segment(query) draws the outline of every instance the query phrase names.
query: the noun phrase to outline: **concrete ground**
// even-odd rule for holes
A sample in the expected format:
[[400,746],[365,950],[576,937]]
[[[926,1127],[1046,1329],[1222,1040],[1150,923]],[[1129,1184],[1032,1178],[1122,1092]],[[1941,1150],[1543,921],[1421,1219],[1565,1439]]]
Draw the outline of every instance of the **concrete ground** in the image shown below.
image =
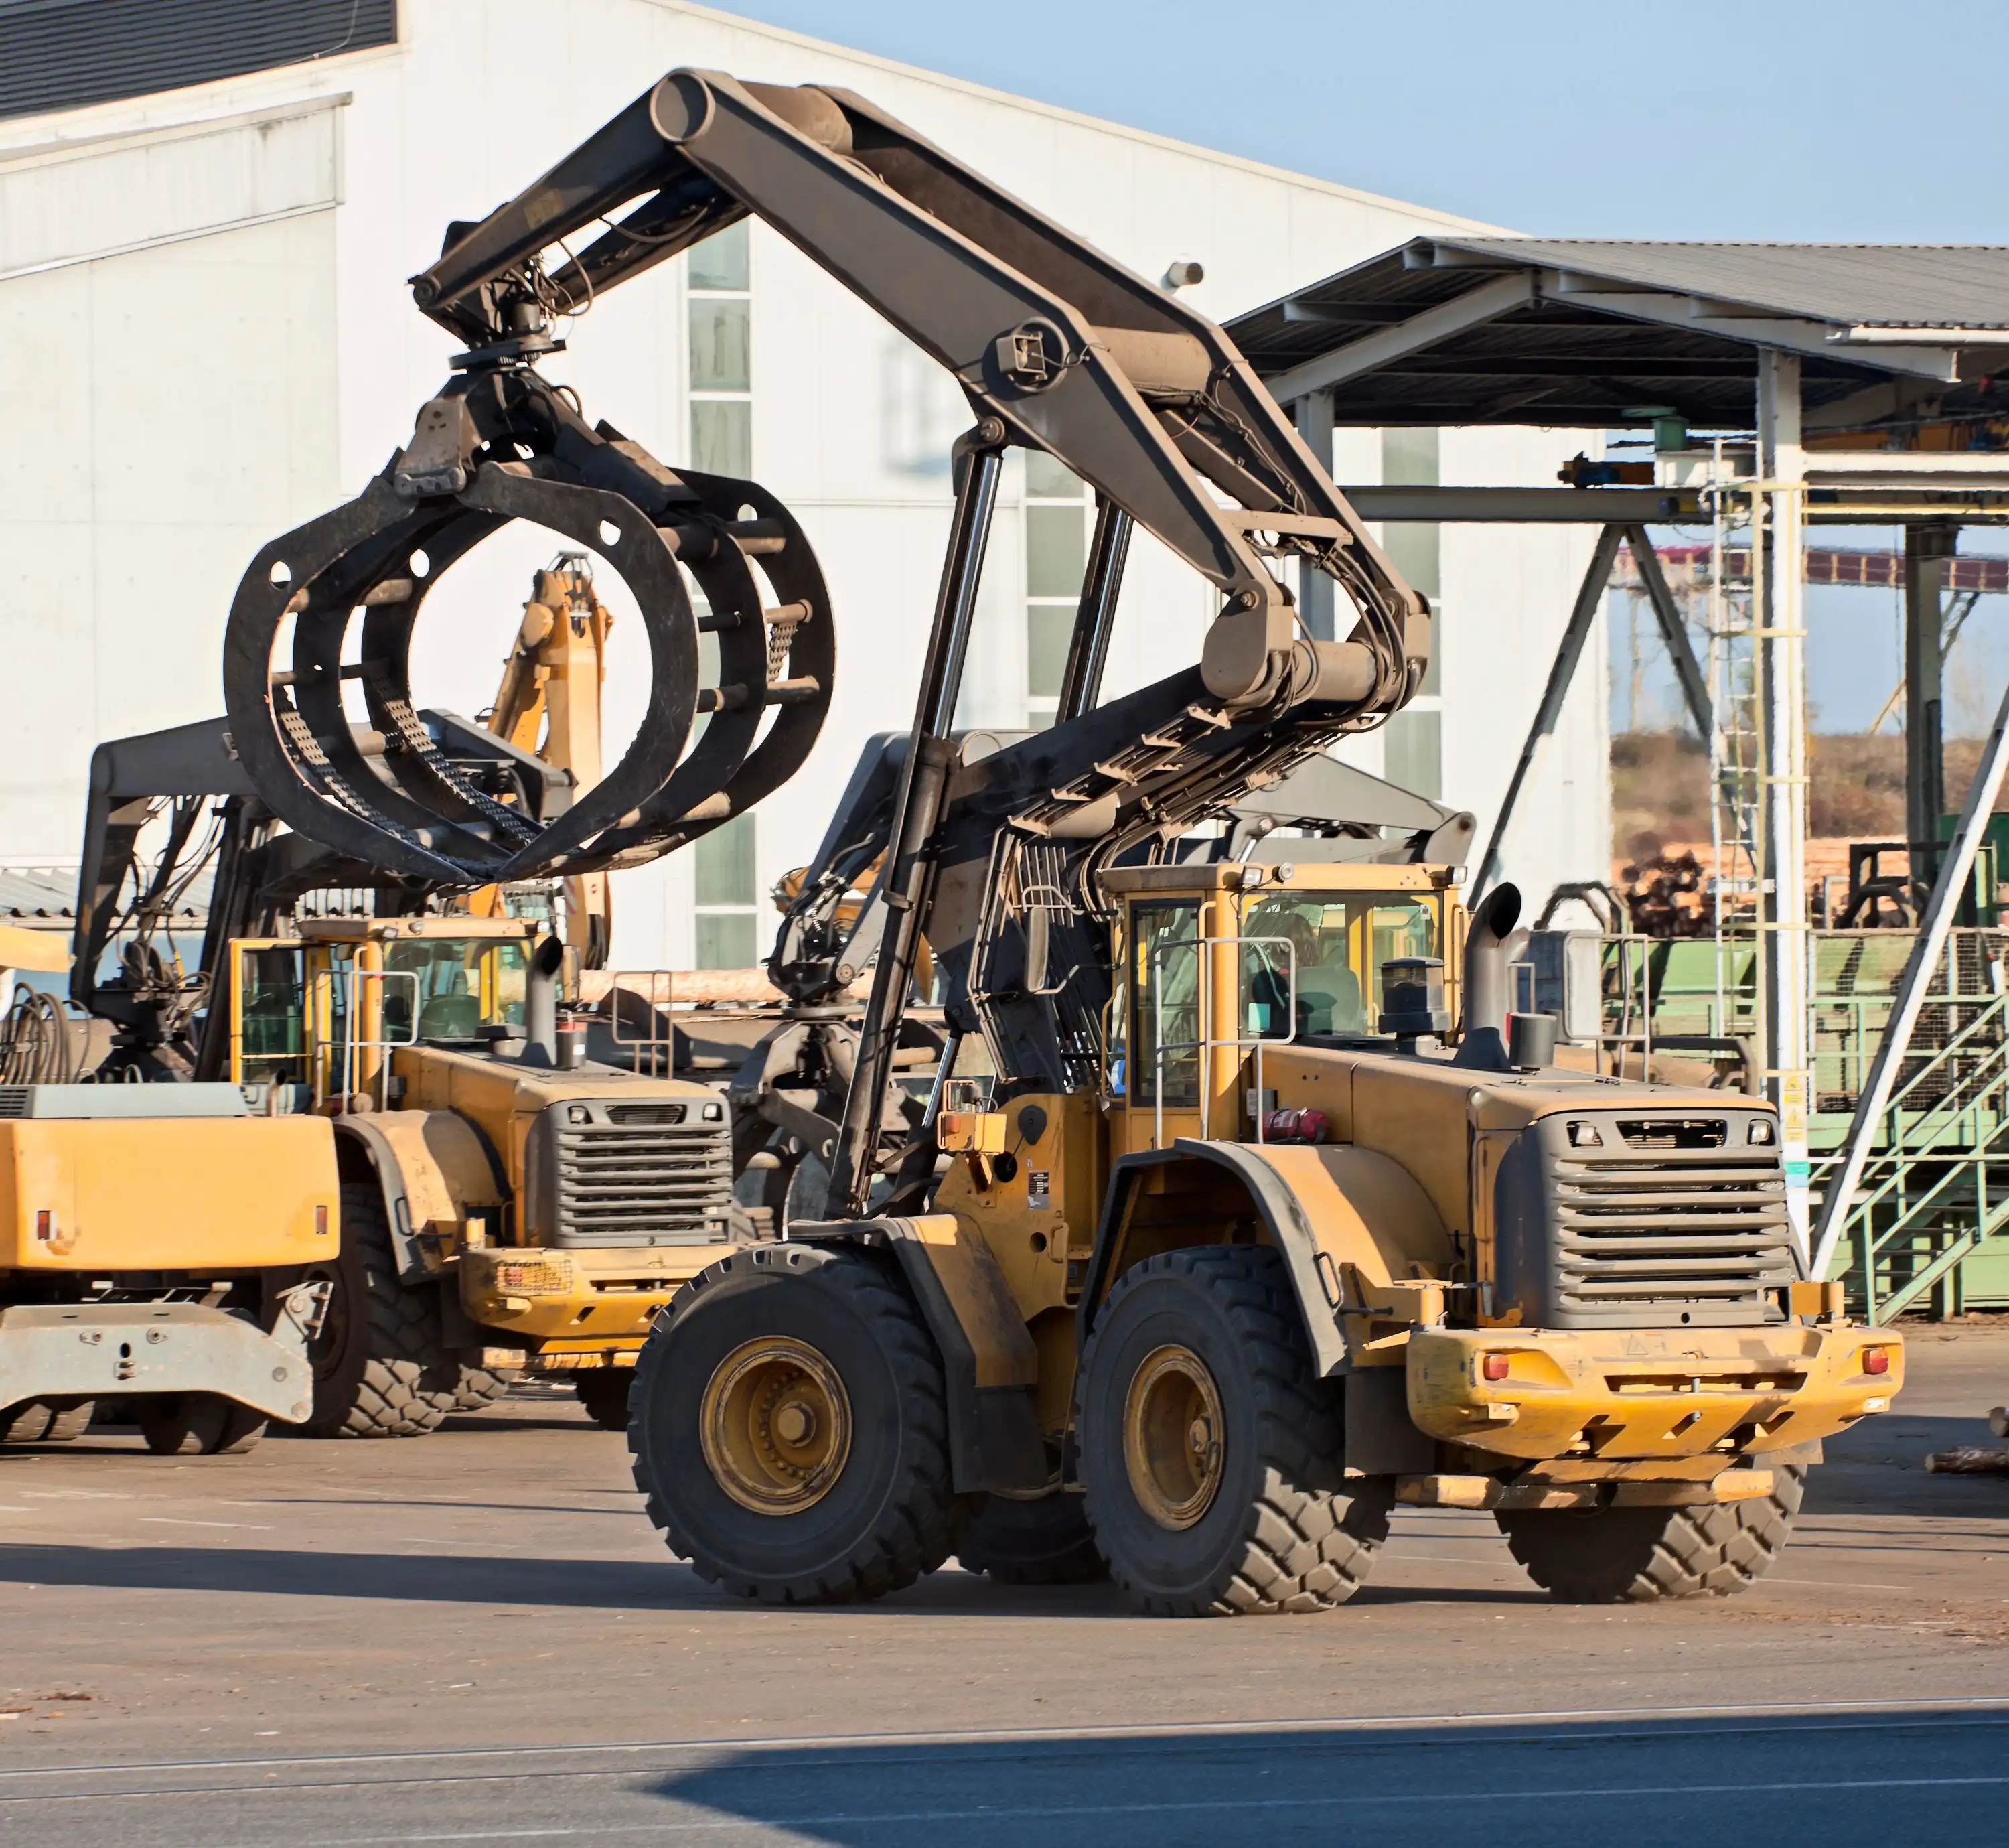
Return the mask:
[[988,1842],[1033,1826],[1047,1842],[1235,1842],[1371,1827],[1380,1839],[1540,1843],[1561,1833],[1683,1844],[1747,1832],[1763,1797],[1766,1843],[1993,1833],[2009,1780],[2009,1477],[1926,1475],[1927,1453],[1988,1438],[1985,1411],[2009,1396],[2009,1328],[1922,1328],[1912,1333],[1911,1382],[1896,1411],[1831,1444],[1791,1549],[1758,1590],[1732,1601],[1617,1609],[1553,1605],[1519,1573],[1489,1516],[1444,1510],[1401,1513],[1369,1590],[1343,1611],[1316,1617],[1172,1623],[1132,1617],[1107,1587],[1018,1591],[951,1569],[878,1605],[777,1611],[728,1601],[668,1556],[638,1510],[621,1438],[590,1428],[566,1396],[521,1395],[418,1442],[334,1444],[272,1438],[244,1458],[157,1460],[122,1435],[0,1454],[0,1834],[15,1848],[434,1841],[694,1840],[696,1843]]

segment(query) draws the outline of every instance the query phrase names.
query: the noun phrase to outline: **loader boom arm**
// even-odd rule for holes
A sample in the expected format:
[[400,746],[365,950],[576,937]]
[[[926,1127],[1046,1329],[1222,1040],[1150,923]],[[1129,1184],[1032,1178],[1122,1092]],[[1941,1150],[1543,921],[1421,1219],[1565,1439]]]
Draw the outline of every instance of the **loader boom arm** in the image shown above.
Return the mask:
[[[686,69],[667,76],[529,188],[459,236],[412,286],[420,309],[481,353],[520,340],[553,303],[580,305],[749,213],[763,219],[954,374],[978,413],[1001,419],[1012,442],[1050,452],[1215,584],[1224,599],[1203,656],[1208,691],[1236,704],[1273,698],[1288,675],[1294,646],[1327,656],[1298,669],[1374,711],[1401,704],[1427,659],[1425,614],[1221,329],[848,90],[742,83],[720,73]],[[1351,645],[1299,636],[1289,594],[1270,561],[1293,555],[1338,579],[1360,617]],[[603,233],[547,272],[544,253],[600,223]]]

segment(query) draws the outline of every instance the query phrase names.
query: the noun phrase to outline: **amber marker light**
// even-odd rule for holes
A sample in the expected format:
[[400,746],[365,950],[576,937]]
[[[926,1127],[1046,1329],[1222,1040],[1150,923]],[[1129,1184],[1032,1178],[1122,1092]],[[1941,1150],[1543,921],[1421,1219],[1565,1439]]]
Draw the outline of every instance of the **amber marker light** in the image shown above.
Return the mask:
[[1890,1353],[1887,1348],[1873,1346],[1864,1349],[1862,1353],[1862,1371],[1867,1374],[1880,1375],[1887,1374],[1890,1369]]
[[1506,1353],[1488,1353],[1483,1358],[1483,1377],[1488,1382],[1501,1382],[1508,1379],[1510,1371],[1510,1358]]

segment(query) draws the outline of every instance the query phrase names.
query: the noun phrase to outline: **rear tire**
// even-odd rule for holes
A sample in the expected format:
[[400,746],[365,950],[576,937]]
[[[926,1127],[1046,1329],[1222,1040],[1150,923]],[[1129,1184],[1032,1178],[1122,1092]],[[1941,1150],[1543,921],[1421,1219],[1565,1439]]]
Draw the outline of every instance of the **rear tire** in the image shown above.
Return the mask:
[[60,1402],[53,1406],[48,1428],[40,1441],[50,1443],[69,1442],[81,1436],[90,1427],[95,1410],[94,1401],[87,1399]]
[[1767,1571],[1786,1543],[1803,1496],[1805,1466],[1773,1465],[1774,1487],[1770,1495],[1734,1502],[1687,1508],[1614,1507],[1589,1513],[1548,1510],[1501,1511],[1495,1516],[1514,1555],[1536,1583],[1560,1601],[1596,1603],[1731,1595],[1746,1589]]
[[436,1284],[408,1286],[400,1279],[380,1190],[373,1180],[343,1183],[341,1191],[342,1247],[330,1274],[334,1286],[321,1332],[310,1348],[314,1374],[314,1406],[303,1431],[321,1437],[409,1437],[431,1431],[457,1405],[463,1371],[444,1342]]
[[1058,1492],[1036,1500],[1019,1500],[993,1495],[966,1496],[958,1511],[954,1552],[965,1570],[987,1574],[1001,1584],[1030,1585],[1082,1584],[1107,1578],[1110,1569],[1097,1547],[1081,1495]]
[[1222,1247],[1181,1249],[1151,1258],[1123,1273],[1100,1311],[1082,1355],[1078,1426],[1087,1516],[1112,1574],[1138,1607],[1154,1616],[1191,1616],[1309,1612],[1336,1607],[1361,1588],[1387,1527],[1388,1486],[1344,1476],[1341,1385],[1317,1377],[1281,1255],[1267,1247]]
[[624,1432],[629,1427],[634,1370],[627,1367],[584,1370],[575,1376],[572,1382],[575,1392],[591,1420],[602,1429]]
[[711,1265],[681,1290],[652,1330],[636,1369],[629,1442],[650,1520],[702,1577],[741,1596],[775,1602],[837,1602],[883,1596],[938,1568],[950,1552],[952,1508],[944,1378],[934,1342],[895,1272],[859,1250],[778,1243],[742,1250]]
[[254,1447],[267,1429],[266,1414],[219,1395],[201,1392],[159,1396],[140,1402],[136,1418],[147,1449],[155,1455],[178,1456],[240,1454]]
[[0,1444],[23,1445],[44,1442],[55,1416],[52,1407],[42,1400],[27,1400],[0,1410]]

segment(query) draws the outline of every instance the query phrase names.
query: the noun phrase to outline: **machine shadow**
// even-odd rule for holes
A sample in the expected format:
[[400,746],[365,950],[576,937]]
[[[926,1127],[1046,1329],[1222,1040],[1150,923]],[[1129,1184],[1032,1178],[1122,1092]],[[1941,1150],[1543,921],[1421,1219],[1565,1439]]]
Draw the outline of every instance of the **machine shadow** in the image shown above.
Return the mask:
[[[121,1591],[188,1591],[270,1595],[626,1611],[714,1611],[722,1614],[764,1609],[719,1593],[682,1562],[666,1556],[661,1562],[601,1559],[311,1551],[273,1548],[182,1546],[112,1548],[13,1542],[0,1545],[0,1583]],[[859,1604],[792,1606],[789,1614],[804,1619],[894,1620],[904,1617],[1099,1619],[1157,1623],[1132,1612],[1112,1584],[1013,1587],[949,1566],[889,1598]],[[1363,1589],[1359,1601],[1380,1606],[1451,1601],[1497,1605],[1549,1602],[1532,1587],[1486,1591],[1422,1582],[1399,1587]],[[1326,1618],[1292,1620],[1345,1622],[1344,1610]]]
[[1132,1737],[1082,1736],[732,1750],[643,1786],[676,1811],[676,1828],[759,1830],[760,1837],[858,1848],[927,1839],[1121,1848],[1330,1841],[1360,1832],[1384,1845],[1482,1842],[1491,1848],[1529,1848],[1565,1839],[1679,1848],[1748,1824],[1753,1799],[1766,1804],[1766,1839],[1772,1846],[1879,1838],[1890,1827],[1930,1840],[1979,1825],[1999,1803],[2009,1777],[1986,1775],[2009,1740],[2009,1705],[1949,1712],[1860,1711],[1841,1718],[1743,1714],[1716,1717],[1325,1727],[1288,1724],[1235,1731],[1199,1728]]

